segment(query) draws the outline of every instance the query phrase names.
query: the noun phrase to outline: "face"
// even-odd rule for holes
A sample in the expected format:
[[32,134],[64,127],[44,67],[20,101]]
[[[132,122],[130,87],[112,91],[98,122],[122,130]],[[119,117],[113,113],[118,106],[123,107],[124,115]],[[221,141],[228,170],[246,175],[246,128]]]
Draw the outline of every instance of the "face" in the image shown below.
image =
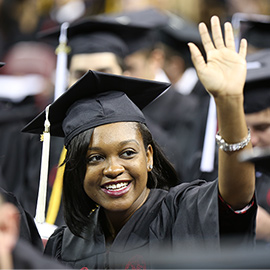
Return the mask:
[[270,108],[268,108],[264,110],[259,112],[254,113],[246,114],[246,118],[247,126],[250,128],[251,132],[251,141],[253,146],[264,147],[270,146]]
[[126,71],[130,76],[138,78],[153,80],[155,79],[156,67],[156,66],[150,55],[144,52],[139,51],[125,57]]
[[71,61],[70,66],[70,73],[69,84],[70,86],[76,82],[82,76],[89,70],[93,70],[108,73],[119,75],[123,74],[122,73],[122,70],[117,61],[117,60],[116,56],[112,53],[108,52],[107,52],[102,53],[81,54],[73,55]]
[[87,167],[84,182],[84,189],[88,196],[99,205],[103,207],[108,214],[118,212],[122,213],[126,216],[133,214],[142,204],[146,200],[148,193],[147,185],[148,173],[153,162],[153,150],[150,144],[146,150],[145,149],[142,138],[135,122],[120,122],[105,125],[95,128],[90,142],[87,154]]

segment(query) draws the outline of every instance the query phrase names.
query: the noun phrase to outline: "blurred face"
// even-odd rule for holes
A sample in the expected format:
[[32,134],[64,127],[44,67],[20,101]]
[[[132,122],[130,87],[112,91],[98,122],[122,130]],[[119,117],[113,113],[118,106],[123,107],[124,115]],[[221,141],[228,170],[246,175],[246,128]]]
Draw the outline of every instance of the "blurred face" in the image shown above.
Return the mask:
[[152,58],[149,54],[143,51],[139,51],[127,56],[125,59],[126,68],[126,72],[131,76],[133,77],[145,79],[154,80],[155,78],[157,68],[155,63]]
[[72,57],[70,65],[70,72],[69,87],[73,84],[80,78],[89,70],[93,70],[108,73],[119,75],[123,74],[122,73],[122,70],[117,61],[117,60],[116,56],[112,53],[108,52],[103,53],[80,54],[79,54],[72,56]]
[[270,108],[268,108],[264,110],[259,112],[247,114],[245,115],[247,124],[251,131],[251,141],[253,146],[263,147],[267,147],[270,146]]
[[95,128],[90,142],[87,154],[87,167],[84,182],[84,190],[91,199],[104,208],[107,214],[118,212],[128,217],[132,214],[141,206],[148,196],[149,191],[147,187],[148,174],[153,161],[153,150],[150,144],[145,151],[142,137],[137,128],[136,123],[130,122],[121,122],[104,125]]

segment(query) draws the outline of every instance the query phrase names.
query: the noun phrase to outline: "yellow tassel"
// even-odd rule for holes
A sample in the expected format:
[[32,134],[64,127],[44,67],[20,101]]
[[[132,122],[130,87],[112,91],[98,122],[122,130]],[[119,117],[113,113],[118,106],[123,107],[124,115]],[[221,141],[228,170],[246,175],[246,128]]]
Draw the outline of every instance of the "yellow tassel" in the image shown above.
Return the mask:
[[60,157],[57,171],[55,180],[54,182],[52,191],[50,199],[46,218],[46,222],[50,224],[55,224],[55,221],[57,217],[60,207],[62,194],[63,178],[65,167],[65,165],[60,166],[63,162],[65,159],[66,153],[66,149],[64,146]]

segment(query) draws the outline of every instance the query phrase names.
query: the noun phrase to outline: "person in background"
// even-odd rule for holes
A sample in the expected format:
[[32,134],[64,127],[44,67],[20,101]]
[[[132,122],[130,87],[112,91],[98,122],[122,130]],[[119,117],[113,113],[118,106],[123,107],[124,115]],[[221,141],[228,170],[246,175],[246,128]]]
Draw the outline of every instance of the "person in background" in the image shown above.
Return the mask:
[[8,192],[2,188],[0,186],[0,196],[4,201],[14,205],[16,207],[18,219],[20,220],[19,225],[19,237],[24,240],[28,242],[38,250],[43,251],[44,248],[39,234],[32,217],[21,205],[17,199],[12,193]]
[[14,204],[5,200],[9,195],[4,197],[1,195],[6,194],[1,191],[0,196],[0,269],[46,269],[67,269],[67,266],[64,266],[48,257],[43,255],[42,250],[39,250],[31,245],[24,239],[20,237],[21,231],[23,227],[24,219],[21,219],[22,216],[20,216],[21,212]]
[[[1,69],[0,82],[0,164],[2,171],[1,187],[14,194],[27,212],[33,217],[35,213],[40,170],[41,145],[39,136],[31,136],[21,133],[22,127],[35,115],[44,109],[46,104],[52,101],[54,80],[54,74],[56,62],[56,57],[53,48],[41,42],[19,42],[12,47],[6,54],[4,58],[6,65]],[[54,168],[57,164],[59,156],[52,156],[50,166],[50,177],[53,178]],[[56,144],[57,138],[52,140],[52,147],[56,149]],[[50,185],[48,185],[48,190],[50,194]]]
[[[238,155],[245,149],[251,149],[250,136],[246,125],[243,107],[243,90],[246,74],[246,56],[247,44],[245,40],[241,41],[239,53],[235,51],[232,27],[230,23],[225,23],[225,36],[223,40],[218,16],[211,17],[212,42],[205,23],[200,23],[199,28],[207,59],[206,63],[199,50],[193,43],[189,44],[192,58],[200,79],[209,93],[214,96],[217,106],[220,133],[217,139],[220,146],[219,155],[219,180],[210,182],[198,181],[178,185],[166,191],[171,185],[171,180],[177,178],[175,171],[152,138],[141,109],[167,89],[170,84],[150,80],[146,80],[91,71],[88,72],[50,107],[49,115],[51,123],[51,135],[64,137],[67,151],[63,189],[63,196],[67,226],[57,229],[48,241],[45,252],[74,268],[119,268],[132,266],[137,262],[148,269],[147,260],[156,245],[164,247],[167,243],[173,250],[182,244],[186,248],[202,244],[216,249],[220,248],[228,236],[234,235],[239,237],[233,246],[254,244],[254,237],[256,209],[254,165],[238,162]],[[23,132],[39,133],[43,130],[45,111],[24,127]],[[121,265],[116,264],[119,254],[123,260]]]
[[[167,51],[163,48],[171,48],[174,41],[173,48],[178,47],[179,52],[177,56],[179,60],[179,54],[183,55],[188,52],[187,40],[194,40],[194,35],[199,39],[199,35],[197,30],[198,36],[191,34],[187,35],[183,28],[177,28],[180,19],[176,16],[165,13],[157,9],[151,8],[141,10],[112,14],[105,16],[98,16],[101,20],[116,24],[134,33],[133,35],[123,35],[123,40],[127,43],[129,50],[128,54],[125,58],[126,68],[125,74],[139,78],[168,82],[170,76],[164,68],[168,58]],[[188,138],[190,138],[190,130],[192,130],[193,122],[192,117],[199,101],[198,99],[178,93],[174,87],[172,87],[158,99],[154,101],[148,106],[143,111],[147,119],[148,125],[154,137],[165,152],[169,159],[175,167],[180,180],[186,182],[185,163],[188,158],[188,154],[192,153],[192,148],[188,146]],[[180,142],[177,140],[180,136],[184,139]],[[183,66],[186,59],[181,58]],[[132,29],[139,28],[136,32]],[[189,61],[191,62],[190,55],[188,55]],[[183,39],[185,39],[185,45]],[[185,150],[189,148],[189,151]]]
[[[247,60],[248,67],[247,78],[244,91],[244,105],[246,122],[251,132],[251,140],[253,147],[270,148],[270,76],[269,72],[270,64],[270,49],[264,49],[248,55]],[[259,205],[258,209],[256,227],[256,237],[259,242],[263,241],[269,244],[270,238],[270,232],[269,228],[270,220],[270,204],[269,200],[270,188],[270,176],[256,167],[256,189],[258,204]]]

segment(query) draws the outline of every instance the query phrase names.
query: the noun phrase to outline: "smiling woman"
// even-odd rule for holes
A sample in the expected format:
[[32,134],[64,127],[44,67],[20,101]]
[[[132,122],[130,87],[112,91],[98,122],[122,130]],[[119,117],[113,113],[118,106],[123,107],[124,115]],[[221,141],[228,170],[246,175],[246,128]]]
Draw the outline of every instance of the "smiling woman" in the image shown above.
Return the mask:
[[[169,247],[180,252],[179,245],[186,249],[201,246],[219,249],[226,237],[233,235],[238,237],[237,243],[244,246],[252,245],[254,240],[256,205],[254,198],[254,165],[239,163],[237,157],[242,148],[252,148],[246,136],[248,132],[246,125],[243,108],[243,89],[246,68],[245,61],[246,43],[242,41],[239,54],[234,50],[231,24],[225,24],[225,44],[222,37],[218,17],[213,17],[211,21],[213,42],[210,38],[205,24],[200,24],[199,28],[208,60],[207,64],[195,44],[189,44],[194,64],[201,80],[208,92],[213,95],[217,106],[218,118],[222,142],[231,145],[241,145],[240,149],[226,151],[221,148],[219,155],[219,179],[213,182],[197,181],[175,185],[178,181],[175,171],[153,139],[147,127],[147,122],[141,110],[168,88],[170,84],[89,71],[66,92],[50,106],[49,118],[51,123],[51,135],[64,137],[67,150],[63,188],[63,199],[67,226],[58,228],[48,241],[45,252],[75,268],[107,269],[112,268],[126,269],[131,267],[148,268],[153,265],[148,261],[158,248]],[[41,134],[45,117],[44,112],[25,127],[24,131]]]

